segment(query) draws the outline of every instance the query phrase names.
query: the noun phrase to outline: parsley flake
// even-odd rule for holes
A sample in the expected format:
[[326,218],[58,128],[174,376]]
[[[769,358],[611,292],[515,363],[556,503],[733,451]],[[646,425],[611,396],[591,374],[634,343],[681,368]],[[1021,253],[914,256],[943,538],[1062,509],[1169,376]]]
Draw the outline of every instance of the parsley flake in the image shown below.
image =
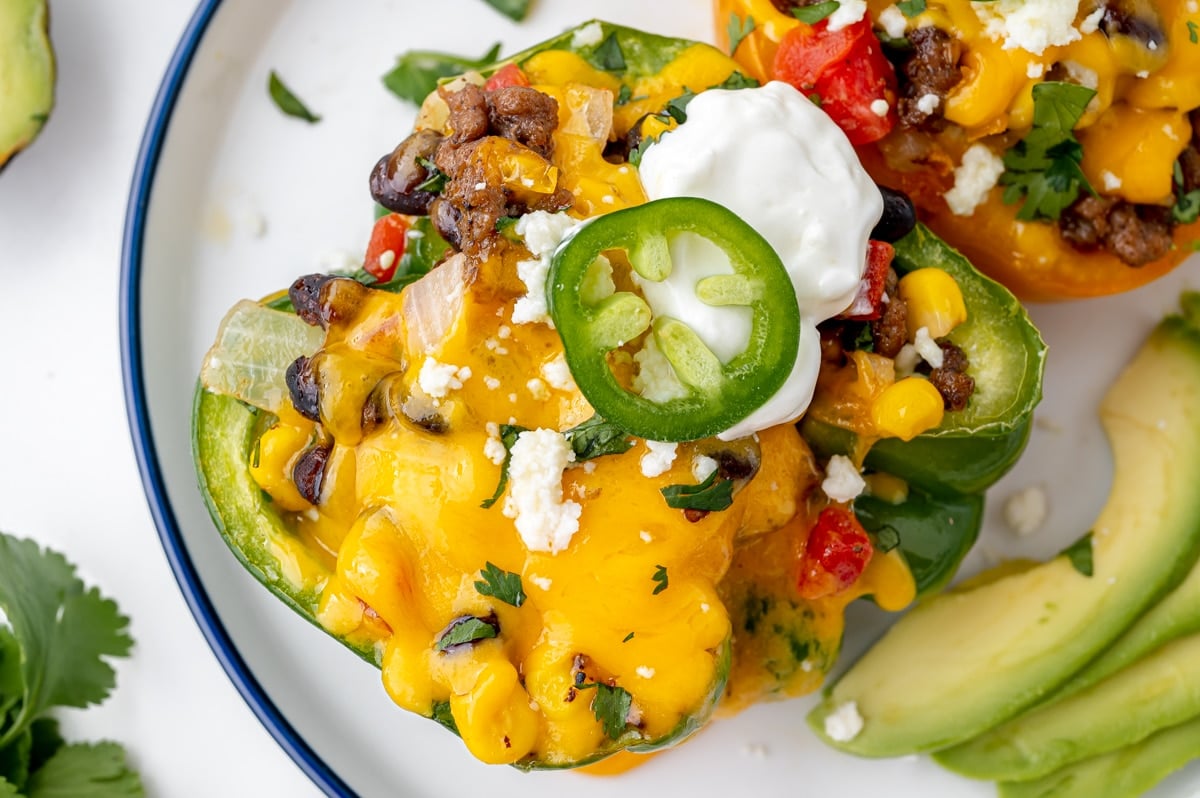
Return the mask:
[[1083,149],[1072,130],[1097,92],[1083,86],[1062,82],[1045,82],[1033,87],[1034,113],[1033,126],[1029,133],[1003,156],[1005,171],[998,182],[1007,187],[1003,196],[1004,202],[1011,204],[1024,200],[1016,218],[1023,220],[1057,220],[1063,211],[1077,199],[1081,191],[1094,192],[1081,168]]
[[481,595],[493,597],[502,602],[518,608],[523,604],[527,597],[524,591],[520,575],[503,570],[489,561],[480,573],[482,580],[474,583],[475,590]]
[[632,707],[632,695],[622,687],[596,683],[596,694],[593,699],[591,708],[596,719],[602,725],[605,735],[611,739],[618,739],[626,728],[630,711]]
[[614,72],[623,72],[626,68],[625,58],[615,32],[613,32],[596,47],[591,56],[591,62],[603,71]]
[[482,640],[496,637],[498,633],[498,625],[493,617],[483,618],[467,615],[455,619],[439,634],[436,644],[436,651],[443,652]]
[[382,77],[383,83],[397,97],[419,105],[436,89],[441,79],[488,66],[498,60],[501,44],[497,42],[477,60],[434,51],[409,51],[399,57],[394,68]]
[[732,503],[733,482],[719,477],[716,470],[702,482],[694,485],[671,485],[660,490],[668,506],[674,509],[713,511],[721,511],[727,509]]
[[906,18],[911,19],[916,17],[925,12],[927,5],[925,0],[901,0],[896,4],[898,9]]
[[269,74],[268,87],[270,97],[277,107],[286,115],[303,120],[311,124],[320,121],[320,117],[312,112],[283,82],[276,71],[272,70]]
[[1188,31],[1189,41],[1194,44],[1200,43],[1200,26],[1194,21],[1188,21],[1186,24]]
[[746,17],[745,20],[740,19],[735,12],[731,12],[729,21],[726,30],[730,43],[730,54],[733,55],[742,41],[755,30],[756,24],[753,16]]
[[656,569],[651,578],[656,585],[652,591],[652,595],[657,595],[667,589],[669,585],[669,580],[666,567],[661,565],[656,565]]
[[481,508],[490,509],[499,499],[503,494],[507,484],[511,459],[511,450],[517,439],[521,433],[527,431],[525,428],[515,425],[504,424],[499,426],[500,439],[505,449],[505,457],[501,467],[500,477],[496,488],[492,496],[480,504]]
[[1059,553],[1066,556],[1075,570],[1086,577],[1094,576],[1093,539],[1093,533],[1089,532],[1065,549]]
[[792,9],[792,13],[795,18],[809,25],[813,25],[820,21],[825,19],[835,12],[840,6],[839,0],[824,0],[826,1],[810,5],[797,7]]
[[598,415],[593,415],[590,419],[564,432],[564,436],[570,444],[575,455],[575,462],[580,462],[606,455],[624,453],[632,447],[633,443],[628,432]]

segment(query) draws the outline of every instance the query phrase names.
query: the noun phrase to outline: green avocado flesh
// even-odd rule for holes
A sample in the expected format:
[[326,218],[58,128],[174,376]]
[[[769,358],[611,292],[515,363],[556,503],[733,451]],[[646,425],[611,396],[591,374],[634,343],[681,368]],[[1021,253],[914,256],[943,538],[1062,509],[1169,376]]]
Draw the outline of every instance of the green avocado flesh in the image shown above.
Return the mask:
[[1142,795],[1171,773],[1185,765],[1195,757],[1200,739],[1200,716],[1185,723],[1163,730],[1131,746],[1066,767],[1039,779],[1019,782],[1003,782],[998,785],[999,798],[1135,798]]
[[5,0],[0,5],[0,167],[35,138],[45,123],[53,107],[55,72],[54,59],[48,32],[48,14],[46,0]]
[[948,769],[974,778],[1013,781],[1041,778],[1062,767],[1140,741],[1155,732],[1200,716],[1200,634],[1173,641],[1159,650],[1089,688],[1063,700],[1027,712],[963,744],[935,753],[935,760]]
[[[904,617],[835,684],[809,716],[810,726],[833,747],[863,756],[884,757],[934,750],[961,743],[1003,722],[1050,694],[1127,630],[1138,617],[1188,574],[1200,551],[1200,492],[1194,489],[1200,478],[1200,330],[1177,315],[1162,322],[1104,398],[1099,414],[1114,452],[1114,480],[1108,501],[1092,528],[1093,575],[1083,575],[1066,556],[936,597]],[[838,740],[826,733],[826,718],[851,703],[864,720],[862,731],[846,740],[835,721],[828,725]]]

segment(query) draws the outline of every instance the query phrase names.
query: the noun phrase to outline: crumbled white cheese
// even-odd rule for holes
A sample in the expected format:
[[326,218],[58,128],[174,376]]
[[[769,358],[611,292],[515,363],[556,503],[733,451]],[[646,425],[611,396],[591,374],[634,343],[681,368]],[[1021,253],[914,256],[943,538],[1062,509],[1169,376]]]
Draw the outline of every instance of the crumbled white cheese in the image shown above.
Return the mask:
[[1038,62],[1030,62],[1027,67],[1027,77],[1031,79],[1037,79],[1042,77],[1045,72],[1045,65]]
[[880,117],[885,117],[888,113],[890,106],[887,100],[879,98],[872,101],[869,106],[871,112]]
[[644,679],[652,679],[656,672],[654,668],[646,666],[639,666],[634,670],[638,676]]
[[553,326],[548,310],[545,285],[553,254],[559,245],[579,223],[565,213],[550,213],[542,211],[537,211],[521,216],[514,226],[515,233],[522,237],[525,245],[534,258],[517,262],[518,276],[525,285],[528,292],[515,301],[512,313],[512,323],[543,323]]
[[576,30],[572,37],[571,46],[575,49],[592,46],[599,45],[603,38],[603,30],[600,23],[597,21],[591,23]]
[[865,488],[866,484],[859,470],[849,458],[843,455],[833,455],[830,459],[826,469],[826,475],[821,487],[824,493],[834,502],[850,502],[860,495]]
[[576,390],[576,385],[574,381],[564,355],[560,352],[555,358],[543,364],[540,370],[543,378],[550,386],[557,390],[568,392]]
[[484,191],[487,187],[487,182],[477,182],[474,186],[475,191]]
[[955,184],[945,195],[946,202],[955,215],[964,216],[971,216],[977,207],[985,201],[988,194],[996,184],[1004,170],[1003,160],[992,152],[985,144],[977,143],[966,150],[963,156],[961,165],[955,169]]
[[526,386],[533,398],[538,401],[544,401],[550,398],[550,394],[545,382],[539,378],[534,377],[527,381]]
[[895,377],[899,379],[910,376],[915,372],[917,366],[921,360],[921,356],[916,347],[911,344],[906,343],[902,347],[894,359]]
[[1089,89],[1096,90],[1099,86],[1099,77],[1096,71],[1078,62],[1069,60],[1061,62],[1069,77],[1074,82]]
[[582,467],[584,472],[587,474],[591,474],[595,472],[597,465],[595,461],[590,460],[585,462]]
[[928,92],[920,97],[916,104],[918,110],[924,114],[929,115],[935,112],[942,101],[939,96]]
[[494,465],[502,465],[507,456],[507,450],[502,441],[500,434],[499,425],[495,422],[488,422],[486,425],[486,430],[488,437],[484,446],[484,454]]
[[484,383],[488,390],[495,390],[499,388],[501,384],[500,380],[491,376],[485,376],[483,379]]
[[944,363],[944,352],[930,334],[927,327],[919,327],[914,337],[913,345],[922,358],[933,368],[941,368]]
[[987,0],[983,2],[972,2],[971,6],[979,20],[984,24],[985,33],[994,40],[1003,40],[1003,49],[1021,49],[1039,56],[1049,47],[1066,45],[1081,38],[1080,31],[1073,26],[1078,10],[1080,0]]
[[552,579],[535,575],[529,575],[530,582],[543,591],[549,591],[552,585]]
[[905,36],[907,28],[908,20],[895,4],[885,7],[878,15],[876,21],[888,36],[893,39],[899,39]]
[[1108,191],[1114,191],[1120,188],[1123,185],[1121,179],[1110,171],[1104,169],[1101,173],[1104,189]]
[[645,542],[650,543],[653,539],[651,533],[645,530],[641,530],[639,533],[639,537]]
[[828,30],[832,32],[845,28],[862,20],[867,11],[867,5],[866,0],[842,0],[836,9],[828,18]]
[[511,327],[507,325],[500,325],[497,331],[497,339],[506,340],[510,338],[512,333]]
[[812,672],[815,666],[811,660],[806,659],[800,662],[800,667],[802,671],[807,673]]
[[718,468],[718,463],[714,458],[701,454],[694,457],[691,464],[691,469],[693,477],[697,483],[702,483],[710,477]]
[[1004,518],[1009,527],[1019,536],[1029,535],[1037,531],[1044,523],[1048,514],[1048,498],[1044,487],[1035,485],[1016,492],[1007,499],[1004,506]]
[[1107,11],[1107,7],[1103,3],[1080,22],[1079,29],[1082,34],[1087,35],[1095,32],[1099,29],[1099,25]]
[[710,611],[711,607],[707,602],[703,602],[699,605],[702,613],[707,613]]
[[418,375],[418,384],[422,391],[430,397],[436,399],[445,397],[452,390],[462,389],[464,381],[471,376],[471,369],[467,367],[461,367],[451,364],[444,364],[431,357],[425,357]]
[[552,429],[540,428],[520,433],[510,452],[508,495],[503,508],[504,515],[514,520],[517,531],[528,550],[556,553],[566,548],[579,527],[580,503],[563,499],[562,473],[575,456],[570,444],[563,435]]
[[687,390],[676,374],[673,367],[658,347],[655,337],[651,335],[646,338],[644,346],[633,356],[638,369],[632,380],[632,388],[649,402],[661,403],[687,395]]
[[656,477],[668,471],[676,458],[678,444],[674,443],[645,440],[647,450],[640,459],[641,473],[648,478]]
[[825,735],[835,742],[848,742],[854,739],[863,729],[864,721],[859,712],[855,701],[849,701],[841,705],[826,717],[824,723]]
[[383,270],[391,269],[394,264],[396,259],[396,255],[395,251],[389,249],[380,254],[378,258],[379,267]]
[[1186,4],[1187,9],[1190,14],[1194,14],[1200,12],[1200,2],[1197,0],[1189,0]]

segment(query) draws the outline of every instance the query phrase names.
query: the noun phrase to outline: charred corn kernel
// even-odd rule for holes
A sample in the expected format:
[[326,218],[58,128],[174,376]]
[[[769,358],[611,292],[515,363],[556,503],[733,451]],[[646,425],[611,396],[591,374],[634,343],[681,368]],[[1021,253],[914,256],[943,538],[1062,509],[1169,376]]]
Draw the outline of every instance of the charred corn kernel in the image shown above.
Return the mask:
[[375,611],[394,631],[413,624],[411,609],[414,605],[412,579],[412,564],[416,557],[411,543],[396,522],[390,509],[383,508],[363,513],[347,534],[338,553],[336,573],[344,585],[356,596]]
[[257,484],[269,495],[277,506],[287,511],[298,512],[309,509],[312,505],[301,496],[292,478],[292,471],[296,458],[310,443],[313,430],[311,422],[301,426],[279,422],[263,433],[258,442],[256,454],[250,461],[250,473]]
[[531,706],[530,698],[519,682],[517,671],[508,660],[492,660],[482,669],[475,684],[468,694],[452,695],[450,699],[451,712],[463,741],[472,754],[485,763],[496,764],[508,764],[519,760],[531,751],[536,741],[539,725],[538,715]]
[[903,478],[881,472],[863,476],[869,494],[886,502],[897,505],[904,503],[908,499],[909,488],[908,484]]
[[906,442],[941,423],[944,413],[943,397],[929,381],[916,377],[909,377],[901,380],[885,389],[874,401],[871,406],[872,419],[878,433],[883,437],[896,437]]
[[899,281],[899,294],[907,305],[907,321],[910,340],[921,327],[927,328],[930,336],[935,339],[945,336],[968,318],[961,290],[953,277],[938,268],[923,268],[908,273]]
[[1084,150],[1081,166],[1092,187],[1104,194],[1118,196],[1132,203],[1157,203],[1167,201],[1171,197],[1174,163],[1191,139],[1191,127],[1184,112],[1172,109],[1146,110],[1120,103],[1113,106],[1096,124],[1078,134]]

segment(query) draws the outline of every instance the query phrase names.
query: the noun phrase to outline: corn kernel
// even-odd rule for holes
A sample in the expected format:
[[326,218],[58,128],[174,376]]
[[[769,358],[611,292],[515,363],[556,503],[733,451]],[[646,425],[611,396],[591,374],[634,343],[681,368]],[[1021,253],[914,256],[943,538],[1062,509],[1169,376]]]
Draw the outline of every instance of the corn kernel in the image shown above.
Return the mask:
[[249,470],[255,482],[269,495],[278,507],[288,511],[299,512],[310,508],[311,504],[301,496],[291,476],[293,464],[297,455],[306,448],[310,440],[312,424],[305,422],[305,426],[294,426],[289,424],[279,423],[267,430],[259,439],[256,455],[251,458]]
[[871,404],[871,415],[877,431],[883,437],[896,437],[906,442],[941,423],[944,413],[943,397],[929,381],[916,377],[910,377],[901,380],[885,389]]
[[478,680],[471,691],[464,695],[452,695],[450,701],[451,711],[462,740],[474,756],[488,764],[510,764],[520,759],[532,750],[537,738],[539,727],[538,716],[530,705],[530,698],[519,682],[516,668],[506,660],[497,660],[488,663],[480,672]]
[[907,304],[907,325],[910,339],[915,336],[916,331],[925,326],[933,339],[942,338],[967,319],[967,314],[962,292],[953,277],[938,268],[923,268],[908,273],[899,282],[899,294]]

